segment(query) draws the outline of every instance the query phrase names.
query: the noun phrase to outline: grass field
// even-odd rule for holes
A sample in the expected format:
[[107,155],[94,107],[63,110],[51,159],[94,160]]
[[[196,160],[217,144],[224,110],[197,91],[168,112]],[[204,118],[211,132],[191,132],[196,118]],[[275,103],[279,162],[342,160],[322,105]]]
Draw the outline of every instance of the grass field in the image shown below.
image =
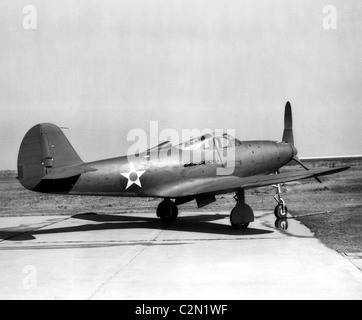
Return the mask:
[[[362,252],[362,162],[357,160],[346,163],[325,162],[321,163],[308,163],[308,166],[333,166],[350,165],[351,169],[340,173],[322,178],[324,183],[320,184],[312,180],[306,180],[286,184],[283,188],[283,197],[286,201],[291,215],[300,220],[313,231],[318,238],[328,246],[339,252]],[[0,175],[0,216],[47,215],[70,215],[93,212],[100,214],[105,213],[118,214],[144,212],[155,212],[160,200],[151,198],[140,199],[136,198],[115,198],[48,195],[31,192],[23,188],[16,179],[16,172],[2,171]],[[273,199],[275,192],[272,187],[265,187],[246,191],[246,202],[256,210],[268,210],[272,211],[276,204]],[[217,196],[218,201],[199,210],[194,201],[180,206],[180,211],[209,211],[213,212],[224,211],[231,211],[235,203],[232,194]],[[296,170],[298,167],[289,167],[282,170]]]

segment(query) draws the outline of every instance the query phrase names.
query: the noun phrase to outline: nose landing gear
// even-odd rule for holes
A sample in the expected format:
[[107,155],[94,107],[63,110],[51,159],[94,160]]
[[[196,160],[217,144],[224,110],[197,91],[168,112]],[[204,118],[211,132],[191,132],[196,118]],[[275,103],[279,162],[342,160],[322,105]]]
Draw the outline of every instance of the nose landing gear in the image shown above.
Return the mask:
[[274,198],[278,204],[275,208],[274,210],[274,214],[277,219],[284,219],[286,218],[288,213],[288,209],[284,201],[281,196],[282,192],[281,191],[281,186],[282,185],[278,184],[274,186],[277,190],[276,194],[274,197]]

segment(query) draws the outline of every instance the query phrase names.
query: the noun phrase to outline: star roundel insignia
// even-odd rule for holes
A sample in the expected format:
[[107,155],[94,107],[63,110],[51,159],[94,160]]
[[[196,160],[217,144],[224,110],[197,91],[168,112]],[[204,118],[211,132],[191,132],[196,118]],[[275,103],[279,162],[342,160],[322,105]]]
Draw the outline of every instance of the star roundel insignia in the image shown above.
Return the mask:
[[128,179],[126,190],[134,184],[142,188],[142,184],[141,183],[140,178],[144,173],[147,170],[142,170],[136,171],[133,164],[131,162],[130,164],[130,171],[126,173],[121,173],[121,175]]

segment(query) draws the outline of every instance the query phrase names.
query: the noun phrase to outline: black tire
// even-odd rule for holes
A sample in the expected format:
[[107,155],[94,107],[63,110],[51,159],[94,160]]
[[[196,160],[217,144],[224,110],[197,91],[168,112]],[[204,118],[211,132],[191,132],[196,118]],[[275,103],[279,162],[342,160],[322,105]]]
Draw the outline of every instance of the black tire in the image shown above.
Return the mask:
[[247,229],[250,223],[248,222],[240,222],[236,221],[238,220],[237,218],[240,213],[237,212],[241,210],[240,207],[241,209],[249,211],[253,216],[253,212],[251,208],[246,203],[239,207],[234,207],[230,215],[230,222],[233,228],[237,230],[243,230]]
[[247,229],[250,223],[239,223],[237,224],[232,224],[232,227],[237,230],[243,230]]
[[178,209],[174,202],[170,201],[172,200],[164,199],[159,205],[157,209],[157,216],[164,222],[168,222],[166,223],[173,222],[177,219],[178,213]]
[[280,204],[276,206],[274,210],[274,214],[277,219],[285,219],[287,218],[288,210],[287,206],[285,206],[285,210],[283,213],[283,205]]

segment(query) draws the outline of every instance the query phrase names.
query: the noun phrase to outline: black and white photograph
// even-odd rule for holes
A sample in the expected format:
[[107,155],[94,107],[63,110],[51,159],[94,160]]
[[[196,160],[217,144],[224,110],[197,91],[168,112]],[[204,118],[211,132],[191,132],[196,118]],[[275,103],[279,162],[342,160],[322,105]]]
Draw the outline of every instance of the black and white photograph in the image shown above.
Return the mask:
[[154,316],[161,318],[214,315],[227,316],[236,310],[234,302],[249,300],[362,300],[362,1],[351,0],[2,0],[0,4],[0,300],[112,300],[129,301],[123,312],[133,319]]

